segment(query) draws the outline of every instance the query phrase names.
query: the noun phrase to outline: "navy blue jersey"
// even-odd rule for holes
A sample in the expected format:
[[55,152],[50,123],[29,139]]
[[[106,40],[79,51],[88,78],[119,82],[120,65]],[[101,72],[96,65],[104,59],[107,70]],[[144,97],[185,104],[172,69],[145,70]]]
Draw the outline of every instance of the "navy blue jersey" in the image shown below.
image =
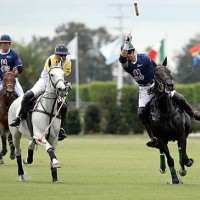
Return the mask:
[[10,70],[7,71],[13,71],[11,70],[15,67],[20,67],[22,66],[22,62],[18,53],[14,50],[10,49],[11,50],[7,53],[0,53],[0,79],[4,78],[3,77],[3,75],[1,69],[2,66],[7,66],[5,67]]
[[137,59],[136,63],[132,63],[129,59],[128,62],[128,67],[124,67],[124,70],[132,76],[139,85],[146,85],[152,82],[154,78],[154,69],[152,61],[150,57],[144,54],[137,54]]

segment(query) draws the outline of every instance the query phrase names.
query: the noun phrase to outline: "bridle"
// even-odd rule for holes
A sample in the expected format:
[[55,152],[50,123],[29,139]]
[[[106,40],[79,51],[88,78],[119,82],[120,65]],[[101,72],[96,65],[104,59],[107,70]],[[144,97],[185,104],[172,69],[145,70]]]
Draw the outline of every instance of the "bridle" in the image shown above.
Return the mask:
[[64,83],[64,80],[63,79],[59,79],[55,82],[57,83],[54,83],[51,77],[51,76],[50,72],[51,70],[56,68],[61,68],[56,66],[55,67],[51,67],[51,69],[50,68],[49,75],[49,79],[51,84],[56,91],[56,95],[59,96],[58,93],[57,86],[60,81]]
[[158,79],[155,75],[157,73],[155,73],[158,69],[163,68],[164,69],[167,67],[163,66],[158,66],[154,68],[154,79],[155,79],[158,85],[158,88],[159,92],[163,92],[165,89],[165,87],[167,80],[171,80],[169,81],[173,80],[173,78],[170,73],[170,76],[166,77],[163,78],[162,82],[158,80]]
[[[12,94],[14,92],[15,82],[16,82],[15,79],[15,74],[12,72],[7,72],[4,74],[3,83],[3,88],[2,93],[5,94]],[[13,78],[13,83],[7,82],[9,83],[5,83],[8,81],[5,81],[8,76],[13,76],[10,78]],[[9,92],[8,88],[12,88],[12,92]]]

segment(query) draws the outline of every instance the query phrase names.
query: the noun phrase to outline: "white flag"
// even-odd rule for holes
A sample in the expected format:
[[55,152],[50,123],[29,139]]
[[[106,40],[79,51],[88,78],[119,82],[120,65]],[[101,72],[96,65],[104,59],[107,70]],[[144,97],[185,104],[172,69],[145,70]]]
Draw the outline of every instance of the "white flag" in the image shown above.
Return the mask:
[[67,47],[70,54],[69,56],[68,54],[69,59],[74,60],[78,59],[77,58],[78,48],[78,40],[76,35],[68,44]]
[[119,56],[121,52],[120,47],[121,49],[122,42],[122,38],[117,38],[117,39],[110,43],[100,48],[100,51],[105,58],[106,60],[106,65],[109,65],[115,62],[119,59]]

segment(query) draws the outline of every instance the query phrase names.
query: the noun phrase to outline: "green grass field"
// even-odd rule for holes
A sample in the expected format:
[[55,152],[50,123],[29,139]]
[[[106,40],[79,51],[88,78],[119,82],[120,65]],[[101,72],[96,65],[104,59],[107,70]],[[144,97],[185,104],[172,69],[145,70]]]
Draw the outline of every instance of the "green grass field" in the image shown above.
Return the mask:
[[[51,179],[48,155],[40,145],[35,152],[34,161],[33,165],[25,166],[25,170],[31,180],[25,182],[18,182],[16,161],[10,160],[8,154],[4,158],[5,165],[0,165],[0,196],[1,200],[63,200],[132,200],[194,200],[199,199],[200,177],[200,138],[188,138],[188,155],[195,160],[194,165],[186,171],[188,171],[186,176],[182,178],[183,184],[177,185],[170,185],[166,182],[171,180],[169,169],[164,175],[159,172],[159,154],[158,150],[146,147],[147,135],[139,136],[121,136],[101,135],[97,136],[93,136],[70,136],[65,140],[59,143],[57,151],[57,157],[62,166],[58,171],[58,176],[62,183],[52,184]],[[178,170],[178,155],[176,143],[170,143],[171,152],[175,160],[176,166]],[[23,157],[26,157],[27,146],[28,140],[22,139],[22,149]]]

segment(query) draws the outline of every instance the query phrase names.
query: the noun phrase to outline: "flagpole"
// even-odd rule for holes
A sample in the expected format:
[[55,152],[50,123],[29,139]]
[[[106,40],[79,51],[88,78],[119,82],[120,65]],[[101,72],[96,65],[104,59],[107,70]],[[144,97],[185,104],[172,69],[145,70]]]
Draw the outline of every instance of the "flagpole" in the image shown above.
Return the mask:
[[78,34],[76,31],[75,36],[77,40],[76,51],[75,69],[75,74],[76,88],[75,103],[76,110],[77,109],[81,108],[80,107],[79,100],[79,66],[78,51]]

